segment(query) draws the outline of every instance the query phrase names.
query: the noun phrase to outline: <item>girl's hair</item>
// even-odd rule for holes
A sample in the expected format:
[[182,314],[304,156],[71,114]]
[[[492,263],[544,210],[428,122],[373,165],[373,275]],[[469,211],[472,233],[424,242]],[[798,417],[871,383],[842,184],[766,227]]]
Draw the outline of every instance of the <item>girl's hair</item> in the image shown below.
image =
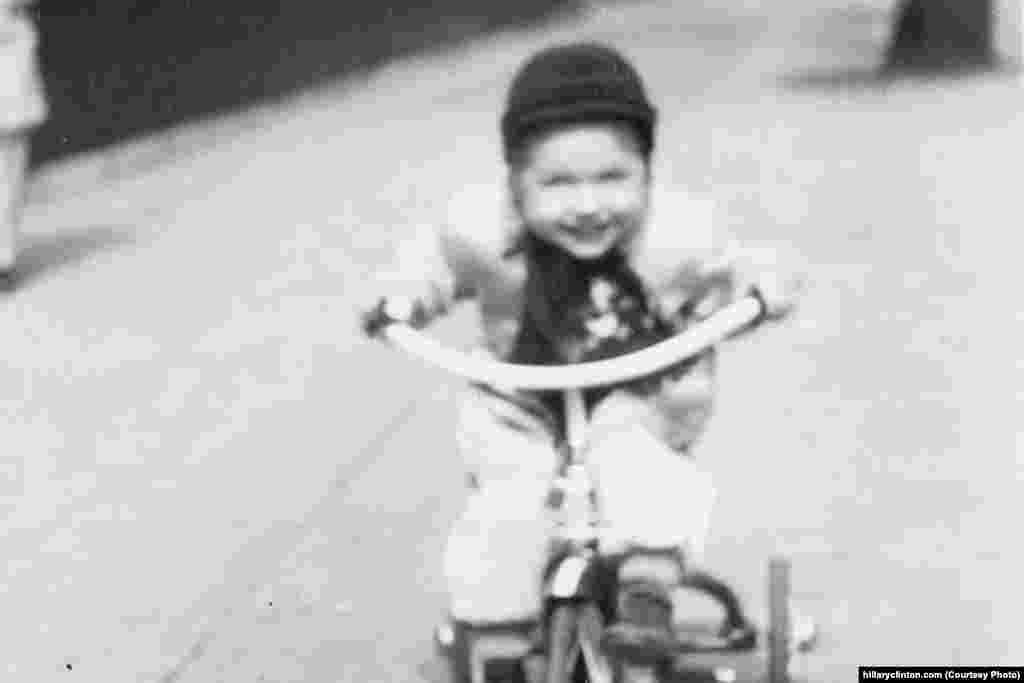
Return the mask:
[[[650,308],[649,294],[642,280],[630,265],[627,253],[622,246],[615,247],[598,260],[581,260],[526,230],[521,239],[527,272],[518,332],[508,357],[509,362],[536,365],[553,365],[604,359],[632,352],[668,337],[674,332],[668,322],[660,319]],[[633,331],[625,340],[611,339],[603,340],[595,347],[586,345],[590,340],[585,324],[589,310],[591,286],[597,277],[612,284],[623,298],[631,300],[632,305],[622,321]],[[564,409],[561,392],[538,392],[538,397],[550,413],[559,437],[563,437]],[[588,409],[617,387],[612,386],[585,390],[584,399]],[[656,385],[663,374],[630,382],[627,388],[644,393]]]
[[544,240],[528,230],[523,232],[521,242],[527,273],[523,293],[524,306],[521,314],[520,327],[509,359],[513,362],[537,365],[547,365],[598,359],[591,357],[586,358],[579,350],[587,334],[584,324],[584,316],[590,300],[591,283],[598,276],[615,283],[625,295],[646,303],[647,291],[641,279],[630,266],[624,248],[617,246],[597,260],[579,260],[560,247]]

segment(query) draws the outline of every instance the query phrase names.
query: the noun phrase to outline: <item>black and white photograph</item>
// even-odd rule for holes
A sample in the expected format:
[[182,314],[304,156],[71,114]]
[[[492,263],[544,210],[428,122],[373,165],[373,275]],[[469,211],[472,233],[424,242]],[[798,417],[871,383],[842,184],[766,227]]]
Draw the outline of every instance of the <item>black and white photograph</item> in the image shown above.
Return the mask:
[[360,3],[198,0],[0,0],[0,666],[0,683],[834,683],[846,681],[1021,681],[1024,677],[1024,551],[1015,530],[1024,520],[1024,306],[1018,277],[1024,244],[1024,66],[1021,0],[492,0]]

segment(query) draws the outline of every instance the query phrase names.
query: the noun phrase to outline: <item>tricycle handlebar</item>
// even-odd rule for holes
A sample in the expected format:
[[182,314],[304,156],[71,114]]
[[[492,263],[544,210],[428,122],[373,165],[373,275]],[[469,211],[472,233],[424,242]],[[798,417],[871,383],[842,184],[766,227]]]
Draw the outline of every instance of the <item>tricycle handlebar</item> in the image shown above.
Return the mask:
[[682,333],[638,351],[610,359],[569,365],[543,366],[516,364],[480,358],[461,351],[446,348],[439,342],[409,325],[397,323],[386,325],[382,331],[383,336],[394,345],[413,356],[471,382],[509,390],[567,390],[617,384],[657,373],[700,353],[757,321],[764,313],[763,299],[751,294],[722,309],[706,320]]

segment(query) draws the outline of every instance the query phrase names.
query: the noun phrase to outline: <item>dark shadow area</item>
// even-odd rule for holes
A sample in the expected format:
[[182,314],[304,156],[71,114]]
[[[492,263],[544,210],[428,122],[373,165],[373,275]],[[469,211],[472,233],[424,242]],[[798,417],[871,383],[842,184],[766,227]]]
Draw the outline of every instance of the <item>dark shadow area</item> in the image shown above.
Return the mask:
[[946,63],[940,66],[930,65],[886,65],[876,69],[810,70],[784,75],[777,80],[782,88],[794,91],[819,91],[883,89],[894,84],[919,82],[930,84],[955,81],[979,76],[1004,75],[1008,78],[1016,78],[1020,72],[1020,66],[1007,62],[996,62],[981,64],[973,62],[959,63]]
[[994,59],[992,48],[993,14],[992,0],[904,0],[896,19],[892,40],[886,55],[887,63],[893,67],[917,70],[940,70],[948,68],[957,69],[990,65]]
[[832,70],[824,69],[820,70],[808,70],[782,76],[778,79],[778,83],[784,88],[792,90],[824,90],[873,88],[883,86],[892,80],[891,76],[886,73],[884,69],[854,69]]
[[304,88],[350,74],[364,72],[392,58],[458,42],[504,28],[521,26],[562,16],[579,8],[576,0],[439,0],[429,3],[388,0],[381,2],[328,2],[272,0],[204,0],[41,0],[35,11],[40,29],[40,59],[51,107],[51,117],[37,132],[31,161],[35,164],[114,143],[190,120],[280,98]]
[[117,248],[124,245],[136,244],[138,240],[137,236],[130,228],[122,227],[97,226],[71,232],[51,235],[26,237],[18,255],[17,274],[20,284],[29,284],[38,279],[46,277],[52,273],[87,261],[92,255]]

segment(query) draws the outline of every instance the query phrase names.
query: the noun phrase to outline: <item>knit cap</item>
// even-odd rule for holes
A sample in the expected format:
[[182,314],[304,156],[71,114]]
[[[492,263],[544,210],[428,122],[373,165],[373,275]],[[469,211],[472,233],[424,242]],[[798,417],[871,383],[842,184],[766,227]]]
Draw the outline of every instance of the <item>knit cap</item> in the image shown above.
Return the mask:
[[505,111],[501,119],[501,130],[506,160],[521,145],[525,137],[539,129],[557,125],[598,121],[623,121],[633,126],[646,156],[652,149],[656,111],[648,99],[643,82],[635,69],[623,55],[609,46],[591,42],[578,42],[545,48],[525,62],[514,77],[508,92]]

